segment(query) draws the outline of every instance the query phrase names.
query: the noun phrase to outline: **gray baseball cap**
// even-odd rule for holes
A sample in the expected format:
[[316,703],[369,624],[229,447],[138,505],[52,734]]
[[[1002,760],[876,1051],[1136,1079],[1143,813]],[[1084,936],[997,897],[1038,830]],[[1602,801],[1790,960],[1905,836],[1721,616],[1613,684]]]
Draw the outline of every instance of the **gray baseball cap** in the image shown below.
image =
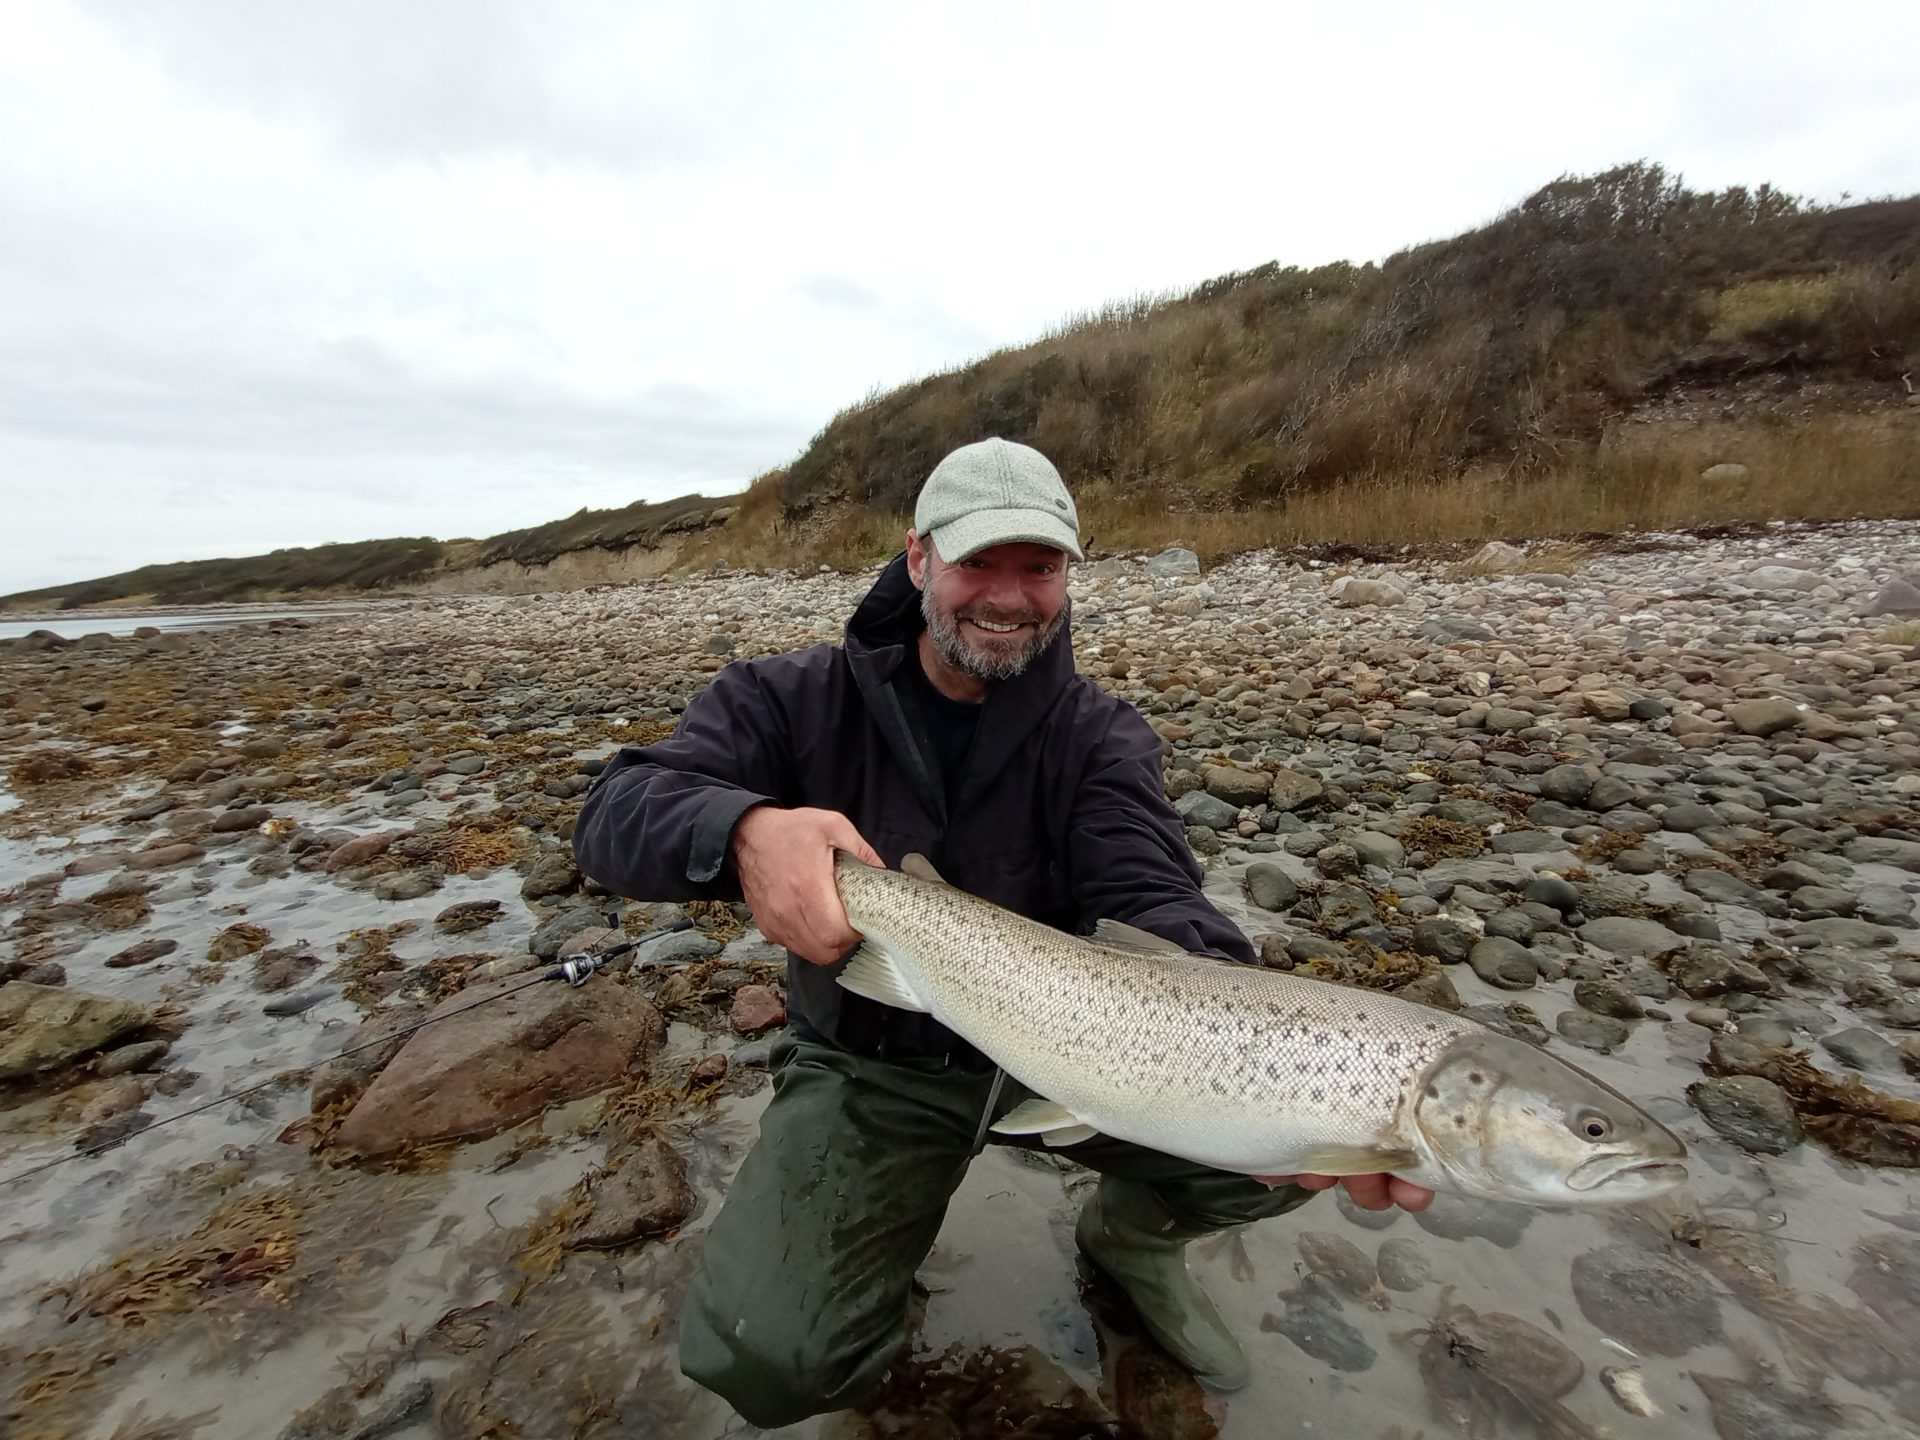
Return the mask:
[[988,547],[1006,543],[1028,542],[1060,548],[1076,559],[1084,558],[1080,545],[1077,509],[1056,468],[1037,449],[995,437],[955,449],[937,465],[921,489],[914,513],[914,529],[923,540],[931,540],[942,560],[952,564]]

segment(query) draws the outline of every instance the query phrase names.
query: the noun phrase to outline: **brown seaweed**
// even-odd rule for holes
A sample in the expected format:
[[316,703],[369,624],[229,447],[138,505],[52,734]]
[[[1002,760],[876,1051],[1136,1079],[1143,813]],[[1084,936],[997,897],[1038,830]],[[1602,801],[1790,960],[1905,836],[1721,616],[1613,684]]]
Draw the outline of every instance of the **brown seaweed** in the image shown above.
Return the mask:
[[1808,1050],[1730,1043],[1724,1038],[1714,1041],[1705,1070],[1712,1075],[1746,1074],[1761,1077],[1783,1088],[1809,1134],[1840,1157],[1875,1166],[1911,1168],[1920,1166],[1920,1103],[1871,1088],[1856,1075],[1837,1077],[1811,1063]]

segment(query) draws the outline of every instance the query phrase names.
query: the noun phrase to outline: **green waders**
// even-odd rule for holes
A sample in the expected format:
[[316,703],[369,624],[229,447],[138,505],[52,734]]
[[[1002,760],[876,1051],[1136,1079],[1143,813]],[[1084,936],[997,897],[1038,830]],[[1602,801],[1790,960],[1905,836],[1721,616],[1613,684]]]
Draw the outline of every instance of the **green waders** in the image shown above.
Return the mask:
[[[803,1041],[786,1040],[774,1052],[774,1097],[762,1117],[759,1133],[706,1237],[703,1267],[681,1312],[680,1359],[684,1374],[725,1399],[750,1423],[769,1428],[856,1404],[876,1386],[907,1342],[910,1287],[969,1164],[994,1077],[933,1060],[882,1061]],[[1106,1219],[1128,1227],[1091,1255],[1127,1289],[1185,1271],[1180,1249],[1193,1237],[1293,1209],[1312,1193],[1215,1170],[1121,1141],[1098,1137],[1063,1152],[1104,1175],[1098,1198]],[[1029,1095],[1009,1078],[994,1107],[996,1119]],[[1147,1229],[1159,1232],[1161,1250],[1140,1260]]]

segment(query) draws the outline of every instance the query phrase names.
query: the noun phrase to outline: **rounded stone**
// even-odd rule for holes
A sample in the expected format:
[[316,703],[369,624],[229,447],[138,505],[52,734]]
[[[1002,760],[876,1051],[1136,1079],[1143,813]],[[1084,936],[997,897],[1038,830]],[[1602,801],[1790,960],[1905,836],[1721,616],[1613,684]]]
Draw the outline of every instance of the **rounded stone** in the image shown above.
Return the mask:
[[1556,1016],[1555,1028],[1562,1037],[1571,1043],[1599,1053],[1610,1053],[1626,1043],[1631,1034],[1630,1027],[1623,1021],[1580,1010],[1567,1010]]
[[1782,1154],[1803,1142],[1805,1133],[1784,1089],[1770,1081],[1750,1074],[1707,1078],[1687,1087],[1687,1097],[1717,1133],[1747,1151],[1765,1154]]
[[1245,884],[1249,899],[1256,907],[1273,912],[1282,912],[1291,908],[1299,899],[1298,886],[1282,867],[1272,862],[1258,861],[1248,866],[1245,876]]
[[1540,973],[1536,960],[1526,947],[1510,939],[1494,936],[1481,939],[1471,947],[1468,957],[1468,963],[1476,975],[1487,983],[1501,989],[1514,990],[1533,988]]

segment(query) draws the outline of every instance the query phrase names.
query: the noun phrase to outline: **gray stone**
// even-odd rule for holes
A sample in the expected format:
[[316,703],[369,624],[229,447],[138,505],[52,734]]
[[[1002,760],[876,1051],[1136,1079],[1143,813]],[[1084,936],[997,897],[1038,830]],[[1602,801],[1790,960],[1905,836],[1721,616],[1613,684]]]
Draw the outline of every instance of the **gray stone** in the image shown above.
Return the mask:
[[1296,883],[1280,866],[1271,862],[1254,862],[1248,866],[1245,876],[1245,884],[1249,898],[1256,907],[1273,912],[1283,912],[1290,909],[1298,901],[1299,891]]
[[1900,943],[1898,932],[1858,919],[1835,917],[1801,922],[1794,931],[1795,938],[1809,938],[1823,945],[1845,948],[1872,949],[1887,948]]
[[546,920],[535,929],[528,941],[528,951],[539,960],[555,960],[566,941],[588,929],[604,927],[605,916],[591,907],[582,907],[562,911]]
[[1738,959],[1711,945],[1697,945],[1673,956],[1667,964],[1670,982],[1691,998],[1696,1000],[1735,994],[1763,995],[1771,992],[1771,982],[1756,966]]
[[1898,1048],[1881,1035],[1863,1027],[1856,1027],[1823,1036],[1819,1042],[1822,1047],[1845,1064],[1865,1074],[1900,1074],[1902,1067]]
[[1890,615],[1920,615],[1920,588],[1897,576],[1884,585],[1869,602],[1859,610],[1860,615],[1867,618]]
[[1599,1053],[1610,1053],[1626,1043],[1630,1036],[1630,1027],[1623,1021],[1580,1010],[1567,1010],[1556,1016],[1556,1030],[1568,1042]]
[[699,930],[690,928],[665,933],[647,940],[633,954],[632,964],[635,969],[664,965],[693,964],[717,954],[724,948],[721,942]]
[[1573,993],[1576,1004],[1594,1014],[1621,1020],[1642,1018],[1646,1010],[1639,998],[1621,982],[1607,978],[1581,979],[1575,983]]
[[1381,1282],[1387,1289],[1402,1293],[1414,1292],[1431,1282],[1431,1269],[1418,1242],[1407,1239],[1388,1239],[1381,1244],[1376,1260],[1376,1270]]
[[1419,920],[1413,927],[1412,944],[1416,953],[1434,958],[1445,964],[1464,963],[1476,942],[1477,937],[1473,931],[1452,920],[1436,917]]
[[1340,586],[1332,598],[1334,605],[1347,608],[1393,607],[1405,603],[1407,596],[1405,591],[1388,581],[1350,577]]
[[1539,970],[1535,957],[1523,946],[1514,941],[1490,936],[1475,943],[1469,952],[1468,963],[1476,975],[1487,983],[1501,989],[1514,990],[1533,988],[1538,978]]
[[1803,1142],[1805,1133],[1785,1091],[1771,1081],[1750,1074],[1707,1078],[1687,1087],[1687,1096],[1713,1129],[1731,1142],[1753,1153],[1783,1154]]
[[1363,830],[1351,833],[1347,838],[1347,842],[1365,865],[1390,870],[1398,869],[1405,863],[1406,851],[1400,841],[1391,836],[1376,832]]
[[1648,956],[1677,948],[1684,943],[1683,938],[1665,926],[1651,920],[1626,916],[1604,916],[1590,920],[1579,931],[1580,939],[1597,948],[1617,954],[1632,956]]
[[1548,770],[1539,778],[1540,792],[1543,797],[1571,806],[1584,804],[1593,788],[1596,777],[1583,766],[1563,763]]
[[1479,623],[1459,617],[1437,617],[1422,622],[1417,629],[1421,636],[1445,645],[1474,641],[1488,641],[1495,638],[1493,632]]
[[1603,813],[1632,802],[1636,794],[1634,787],[1626,781],[1611,775],[1602,775],[1595,780],[1584,802],[1589,810]]
[[1579,893],[1570,882],[1557,875],[1537,874],[1527,883],[1524,893],[1527,900],[1546,905],[1563,914],[1579,908]]
[[1330,888],[1319,897],[1319,915],[1322,926],[1336,936],[1344,936],[1364,926],[1378,923],[1378,917],[1373,901],[1367,892],[1356,887],[1343,885]]
[[1882,864],[1920,874],[1920,842],[1887,837],[1868,837],[1862,836],[1849,841],[1842,849],[1845,858],[1859,864]]
[[1179,547],[1169,547],[1145,562],[1146,574],[1159,578],[1200,575],[1201,570],[1200,560],[1194,551]]
[[1512,940],[1523,945],[1532,940],[1539,927],[1535,920],[1522,909],[1515,907],[1494,912],[1486,918],[1485,933],[1489,936]]
[[1495,707],[1487,712],[1483,720],[1483,727],[1491,733],[1511,733],[1526,729],[1535,723],[1535,717],[1529,713],[1506,707]]
[[1653,849],[1645,847],[1634,847],[1619,853],[1614,859],[1615,868],[1627,875],[1639,876],[1655,874],[1665,867],[1662,855]]
[[152,1070],[165,1058],[170,1049],[170,1044],[162,1039],[128,1044],[105,1052],[95,1061],[94,1072],[100,1078],[116,1078],[122,1075]]
[[1529,854],[1543,854],[1570,849],[1569,843],[1559,835],[1547,830],[1518,830],[1505,832],[1491,836],[1489,847],[1494,853],[1504,855]]
[[1330,879],[1350,878],[1359,874],[1362,868],[1361,859],[1352,846],[1342,843],[1336,843],[1324,847],[1314,855],[1315,864],[1320,874]]
[[380,876],[372,886],[373,895],[382,900],[396,902],[414,900],[433,893],[441,888],[441,878],[432,872],[413,870]]
[[1719,825],[1722,819],[1711,806],[1690,802],[1670,806],[1660,817],[1662,828],[1673,832],[1690,834],[1707,827]]
[[535,859],[528,871],[521,887],[522,897],[529,900],[537,900],[572,891],[580,884],[581,875],[570,853],[563,851],[551,851]]
[[1231,828],[1237,821],[1240,807],[1223,800],[1204,790],[1198,790],[1181,797],[1173,806],[1188,826],[1199,826],[1216,830]]
[[1325,793],[1325,785],[1318,778],[1290,769],[1282,768],[1274,773],[1268,792],[1268,803],[1277,811],[1290,812],[1321,802]]

